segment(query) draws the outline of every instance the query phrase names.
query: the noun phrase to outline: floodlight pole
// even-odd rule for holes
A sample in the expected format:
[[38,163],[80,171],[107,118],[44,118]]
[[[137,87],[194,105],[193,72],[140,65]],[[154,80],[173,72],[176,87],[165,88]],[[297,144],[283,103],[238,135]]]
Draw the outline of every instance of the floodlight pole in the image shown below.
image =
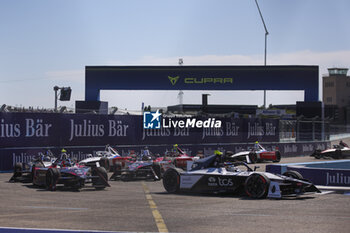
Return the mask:
[[[265,23],[259,6],[257,0],[255,0],[260,16],[265,30],[265,43],[264,60],[264,66],[266,66],[267,52],[267,35],[269,34]],[[264,90],[264,107],[266,110],[266,90]]]

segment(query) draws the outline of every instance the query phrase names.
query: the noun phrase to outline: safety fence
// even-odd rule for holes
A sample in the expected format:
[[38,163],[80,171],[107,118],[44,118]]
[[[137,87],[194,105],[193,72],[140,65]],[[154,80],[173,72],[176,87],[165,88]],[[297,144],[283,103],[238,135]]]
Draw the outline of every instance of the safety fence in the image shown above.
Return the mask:
[[330,124],[328,121],[312,120],[279,120],[279,130],[280,130],[279,134],[281,143],[282,142],[295,141],[324,141],[329,140],[330,136]]

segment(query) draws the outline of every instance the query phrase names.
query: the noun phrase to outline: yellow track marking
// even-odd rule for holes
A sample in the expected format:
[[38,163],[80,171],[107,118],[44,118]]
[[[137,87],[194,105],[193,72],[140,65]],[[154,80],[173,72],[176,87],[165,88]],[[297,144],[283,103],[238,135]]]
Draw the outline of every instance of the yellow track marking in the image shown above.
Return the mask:
[[159,232],[168,232],[168,230],[162,217],[159,211],[158,210],[156,205],[154,201],[153,200],[148,187],[147,186],[144,182],[142,182],[143,188],[146,195],[146,199],[148,200],[149,206],[152,211],[153,217],[154,218]]

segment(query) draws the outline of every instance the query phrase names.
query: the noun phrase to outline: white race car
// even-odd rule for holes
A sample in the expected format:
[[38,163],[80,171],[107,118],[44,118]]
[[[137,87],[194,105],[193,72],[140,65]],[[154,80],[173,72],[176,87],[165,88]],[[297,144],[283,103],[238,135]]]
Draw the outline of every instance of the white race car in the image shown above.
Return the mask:
[[[166,170],[163,176],[163,186],[168,193],[190,192],[199,193],[219,193],[223,192],[240,193],[243,191],[250,197],[255,198],[280,198],[286,196],[296,196],[320,192],[310,181],[303,179],[302,175],[295,171],[287,171],[282,175],[265,172],[258,172],[250,168],[245,162],[226,163],[222,163],[222,158],[218,155],[213,155],[203,159],[199,159],[193,163],[192,167],[189,171],[185,171],[179,168],[170,168]],[[242,170],[238,167],[242,165],[245,170]]]
[[321,151],[323,150],[315,150],[313,154],[311,156],[315,157],[316,159],[325,158],[342,159],[350,156],[350,149],[347,145],[347,144],[340,142],[339,145],[333,145],[333,148],[328,149]]
[[80,165],[91,166],[96,166],[96,162],[99,162],[99,165],[103,167],[108,171],[113,171],[113,160],[118,157],[121,157],[119,153],[109,145],[106,145],[105,150],[103,151],[99,151],[95,152],[95,156],[92,156],[91,154],[85,159],[80,161],[79,164]]
[[266,150],[261,144],[257,143],[256,143],[252,149],[247,151],[242,151],[232,155],[228,158],[232,161],[244,161],[248,163],[254,163],[264,161],[268,161],[279,162],[281,159],[281,154],[278,150],[270,151]]

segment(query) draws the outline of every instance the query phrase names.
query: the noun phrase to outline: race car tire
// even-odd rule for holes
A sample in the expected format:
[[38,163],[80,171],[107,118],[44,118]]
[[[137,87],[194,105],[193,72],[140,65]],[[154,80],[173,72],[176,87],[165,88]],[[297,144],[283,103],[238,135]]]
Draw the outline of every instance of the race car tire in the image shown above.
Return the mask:
[[128,172],[122,172],[120,178],[120,180],[125,181],[123,182],[130,181],[133,179],[133,175]]
[[321,159],[322,155],[321,156],[321,151],[319,150],[315,150],[314,154],[313,154],[316,159]]
[[292,170],[288,171],[286,171],[286,172],[282,174],[285,176],[290,177],[296,179],[302,180],[303,178],[303,177],[299,172]]
[[33,182],[35,174],[35,166],[36,168],[35,163],[32,167],[31,174],[31,181]]
[[276,160],[272,161],[275,163],[276,163],[280,162],[281,158],[281,153],[278,151],[275,152]]
[[156,180],[157,180],[161,179],[162,177],[161,169],[161,165],[157,162],[154,162],[152,166],[153,169],[158,178],[158,179],[155,177],[153,178]]
[[270,181],[265,175],[256,173],[253,173],[246,179],[245,184],[245,191],[246,193],[249,197],[259,199],[266,198],[269,189]]
[[342,154],[341,150],[338,149],[334,152],[336,153],[333,153],[331,157],[335,159],[341,159],[342,158]]
[[180,185],[180,176],[178,172],[174,169],[172,168],[168,168],[163,175],[163,185],[167,192],[170,193],[176,193],[179,191]]
[[49,168],[46,174],[46,186],[47,190],[52,191],[56,191],[57,187],[57,183],[60,177],[60,171],[56,168]]
[[173,163],[175,167],[178,167],[178,163],[176,158],[172,160]]
[[92,176],[97,176],[97,178],[92,178],[92,184],[95,189],[100,190],[105,189],[108,185],[108,177],[107,170],[103,167],[96,167],[92,168]]
[[109,165],[109,161],[108,158],[104,157],[102,157],[99,162],[101,167],[103,167],[107,170],[105,171],[109,171],[110,167]]
[[22,163],[19,162],[15,164],[14,169],[13,177],[15,178],[23,176],[22,175],[22,165],[23,167]]
[[111,177],[110,176],[110,180],[112,179],[116,180],[120,178],[121,174],[122,167],[122,163],[120,162],[115,162],[114,166],[113,167],[113,173]]
[[248,156],[249,156],[250,161],[252,164],[256,163],[258,159],[257,158],[257,154],[253,152],[250,152]]

